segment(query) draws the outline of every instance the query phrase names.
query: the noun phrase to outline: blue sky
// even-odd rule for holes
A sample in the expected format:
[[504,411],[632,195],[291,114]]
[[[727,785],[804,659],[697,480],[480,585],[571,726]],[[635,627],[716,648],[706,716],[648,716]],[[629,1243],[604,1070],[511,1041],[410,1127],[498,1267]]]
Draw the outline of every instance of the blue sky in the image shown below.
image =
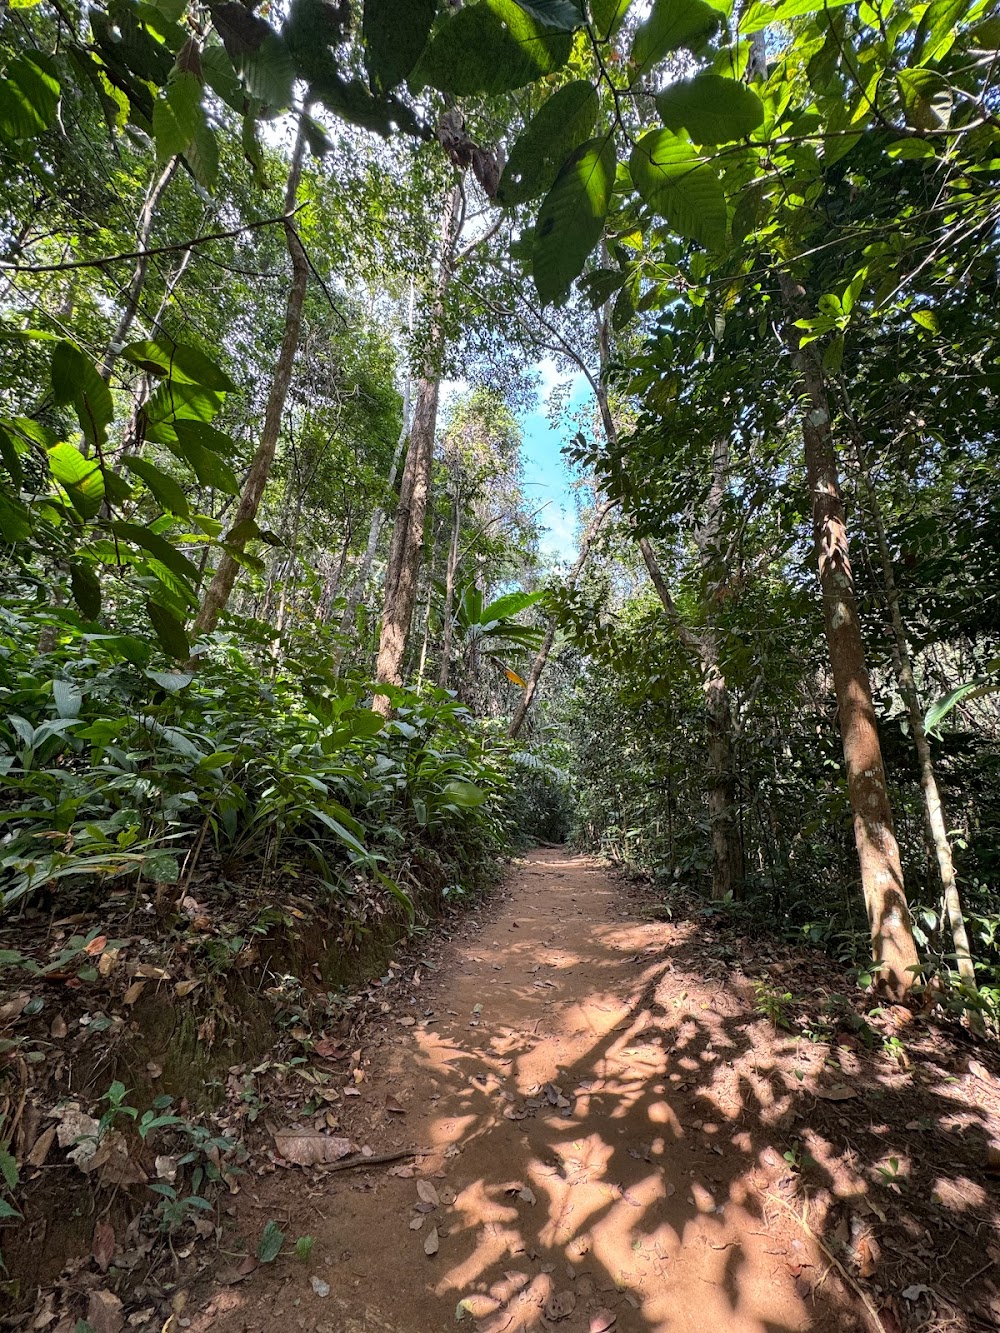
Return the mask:
[[551,360],[538,365],[541,381],[535,410],[520,417],[523,433],[522,454],[524,462],[525,490],[527,499],[533,511],[545,505],[536,520],[542,530],[541,551],[543,555],[562,561],[572,561],[576,553],[577,514],[570,470],[560,451],[571,437],[574,429],[564,418],[556,427],[548,419],[546,412],[549,395],[556,385],[565,384],[570,386],[567,406],[571,409],[582,407],[588,396],[588,388],[583,376],[559,372]]

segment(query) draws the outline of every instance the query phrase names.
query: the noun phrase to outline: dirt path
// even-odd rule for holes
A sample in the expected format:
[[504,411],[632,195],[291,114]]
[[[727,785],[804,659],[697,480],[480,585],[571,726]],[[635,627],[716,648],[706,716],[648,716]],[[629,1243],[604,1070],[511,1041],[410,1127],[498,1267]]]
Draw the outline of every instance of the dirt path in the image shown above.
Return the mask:
[[[691,927],[620,919],[622,893],[594,862],[557,851],[536,852],[512,872],[501,906],[477,933],[445,946],[436,975],[420,977],[411,1012],[386,1016],[386,1034],[349,1105],[343,1128],[379,1153],[409,1142],[430,1150],[415,1165],[311,1178],[301,1170],[283,1169],[244,1186],[238,1219],[248,1238],[274,1217],[290,1237],[316,1237],[308,1263],[285,1258],[211,1294],[191,1321],[193,1333],[305,1329],[322,1333],[432,1333],[459,1325],[487,1333],[554,1328],[570,1333],[705,1333],[787,1333],[804,1329],[861,1328],[857,1305],[791,1219],[784,1204],[794,1187],[781,1154],[782,1089],[768,1075],[776,1039],[737,988],[720,982],[681,948]],[[839,1317],[821,1301],[839,1302]]]

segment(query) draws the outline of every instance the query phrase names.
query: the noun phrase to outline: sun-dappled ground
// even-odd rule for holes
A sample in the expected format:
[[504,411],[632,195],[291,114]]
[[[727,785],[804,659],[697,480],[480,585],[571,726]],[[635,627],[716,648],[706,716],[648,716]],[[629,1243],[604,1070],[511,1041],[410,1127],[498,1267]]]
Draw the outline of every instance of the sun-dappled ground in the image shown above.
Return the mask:
[[485,1333],[558,1327],[569,1333],[711,1330],[782,1333],[808,1329],[990,1327],[996,1313],[990,1246],[995,1237],[984,1146],[996,1124],[958,1092],[959,1080],[942,1069],[932,1089],[923,1061],[871,1052],[848,1033],[834,1041],[775,1026],[749,979],[755,968],[790,969],[769,946],[742,961],[704,925],[651,920],[595,862],[550,849],[534,853],[515,870],[498,905],[437,954],[435,970],[417,969],[406,1006],[383,1015],[352,1097],[343,1099],[343,1129],[381,1154],[404,1145],[421,1149],[417,1158],[347,1175],[282,1167],[249,1183],[238,1198],[237,1224],[251,1238],[272,1218],[290,1237],[313,1236],[309,1258],[236,1271],[198,1295],[194,1332],[290,1328],[430,1333],[463,1320]]

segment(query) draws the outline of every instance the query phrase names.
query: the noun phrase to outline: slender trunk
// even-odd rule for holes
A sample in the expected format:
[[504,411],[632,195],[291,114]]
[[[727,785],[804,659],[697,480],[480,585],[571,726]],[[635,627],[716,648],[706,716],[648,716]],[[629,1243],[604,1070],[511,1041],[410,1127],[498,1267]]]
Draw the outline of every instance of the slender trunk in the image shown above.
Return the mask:
[[[509,739],[516,739],[529,713],[554,641],[557,625],[553,617],[548,624],[545,635],[534,659],[526,681],[524,692],[514,712],[508,731]],[[577,559],[567,578],[565,586],[570,590],[574,588],[586,562],[593,544],[607,516],[618,502],[614,500],[606,500],[594,513],[582,538]]]
[[[352,583],[338,629],[343,636],[351,633],[362,597],[370,575],[386,515],[385,503],[381,503],[375,510],[371,519],[366,547]],[[401,457],[409,435],[410,427],[410,385],[408,377],[404,382],[403,395],[403,421],[387,478],[385,490],[387,496],[392,494]],[[346,650],[346,643],[335,654],[334,671],[338,672]]]
[[[137,260],[129,286],[124,307],[99,370],[102,379],[109,382],[118,357],[127,339],[139,307],[149,266],[149,255],[142,253]],[[175,156],[169,159],[159,176],[150,186],[140,217],[137,238],[137,249],[143,253],[147,250],[160,199],[177,169],[179,158]]]
[[453,632],[454,598],[456,573],[459,561],[459,541],[461,522],[460,480],[456,479],[452,510],[452,527],[446,566],[445,598],[443,616],[441,656],[438,679],[438,685],[444,689],[448,689]]
[[[242,525],[256,518],[274,459],[280,431],[282,415],[292,375],[298,345],[309,270],[307,258],[292,221],[301,175],[306,133],[300,122],[285,192],[285,230],[292,277],[287,299],[283,337],[268,398],[261,437],[246,479],[230,532],[238,532]],[[238,560],[228,550],[224,549],[193,626],[195,636],[211,633],[227,605],[239,570]],[[229,546],[242,555],[248,538],[237,535],[226,539]]]
[[913,671],[908,639],[902,616],[898,589],[876,489],[867,468],[859,439],[858,444],[859,458],[881,562],[886,600],[889,609],[894,643],[894,664],[901,693],[906,707],[918,760],[926,824],[937,862],[944,906],[954,942],[958,973],[974,993],[976,989],[975,970],[961,903],[945,816],[935,773],[929,741],[924,727],[922,707]]
[[[375,681],[400,686],[424,544],[424,526],[430,492],[440,386],[440,366],[445,344],[445,305],[453,270],[456,223],[460,215],[461,191],[457,183],[448,191],[441,228],[441,254],[428,338],[417,388],[415,408],[387,565],[384,602]],[[391,714],[389,696],[378,694],[373,701],[373,708],[384,716]]]
[[892,815],[855,594],[828,397],[821,367],[810,350],[801,348],[794,320],[804,316],[804,289],[784,272],[780,276],[786,316],[786,336],[800,384],[806,471],[812,506],[813,528],[822,594],[824,623],[830,656],[864,898],[870,927],[874,962],[882,967],[878,985],[893,995],[903,996],[914,982],[919,964],[907,906],[899,851],[893,828]]

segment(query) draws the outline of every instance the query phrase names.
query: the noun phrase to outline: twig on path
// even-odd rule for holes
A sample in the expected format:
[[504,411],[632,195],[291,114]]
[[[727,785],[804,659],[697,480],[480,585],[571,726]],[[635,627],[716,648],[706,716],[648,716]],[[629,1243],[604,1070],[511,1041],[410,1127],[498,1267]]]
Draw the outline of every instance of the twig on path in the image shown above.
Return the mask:
[[327,1165],[324,1174],[366,1166],[371,1166],[389,1163],[404,1159],[425,1155],[426,1150],[420,1149],[411,1149],[367,1156],[359,1153]]
[[862,1287],[827,1246],[813,1230],[805,1219],[804,1212],[801,1216],[788,1202],[776,1195],[768,1194],[765,1198],[777,1203],[791,1215],[805,1233],[837,1270],[862,1301],[874,1323],[877,1333],[889,1333],[879,1313]]

